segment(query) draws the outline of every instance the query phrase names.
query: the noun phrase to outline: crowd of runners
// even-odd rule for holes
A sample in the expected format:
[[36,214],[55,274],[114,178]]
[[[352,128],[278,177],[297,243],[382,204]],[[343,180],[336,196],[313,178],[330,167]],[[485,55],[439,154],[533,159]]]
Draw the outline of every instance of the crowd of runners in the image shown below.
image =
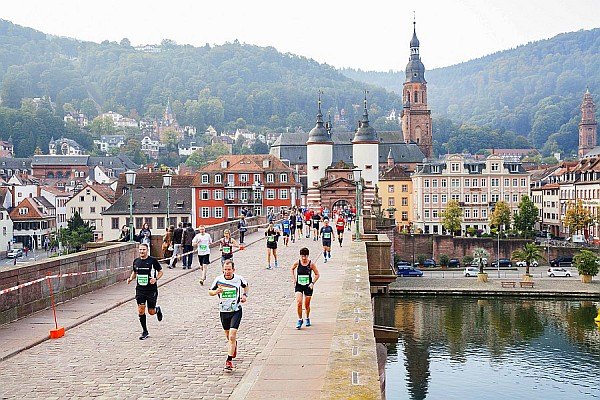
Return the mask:
[[[303,240],[321,241],[323,252],[323,264],[332,258],[332,243],[338,242],[343,247],[344,230],[350,230],[354,215],[354,209],[345,207],[332,210],[322,208],[317,210],[294,208],[284,211],[278,218],[272,213],[267,216],[268,224],[264,232],[267,251],[266,269],[271,270],[279,267],[277,252],[281,238],[281,246],[286,248],[298,243],[299,249],[299,259],[290,267],[296,302],[298,318],[296,329],[311,326],[310,315],[310,307],[314,286],[320,277],[319,271],[307,247],[300,244]],[[183,261],[183,269],[192,269],[193,253],[197,251],[200,273],[199,285],[204,285],[210,260],[210,249],[214,242],[219,248],[222,273],[213,280],[208,292],[209,296],[218,296],[220,318],[227,342],[227,357],[224,370],[231,372],[234,368],[232,360],[237,356],[237,334],[242,318],[242,306],[249,298],[249,284],[244,277],[236,273],[234,257],[234,248],[242,248],[247,227],[245,218],[241,218],[238,227],[240,238],[239,244],[233,237],[228,229],[223,232],[223,237],[216,241],[206,231],[206,226],[201,226],[195,231],[189,222],[185,227],[181,222],[177,228],[170,227],[163,239],[170,241],[163,245],[163,251],[170,256],[164,259],[168,264],[169,269],[175,268],[178,261]],[[150,255],[150,240],[141,240],[138,247],[139,257],[134,260],[132,271],[127,283],[136,281],[136,299],[138,315],[142,330],[139,340],[146,340],[149,336],[146,318],[146,305],[150,316],[156,315],[159,322],[163,319],[163,311],[157,303],[158,295],[158,281],[164,275],[160,261]]]

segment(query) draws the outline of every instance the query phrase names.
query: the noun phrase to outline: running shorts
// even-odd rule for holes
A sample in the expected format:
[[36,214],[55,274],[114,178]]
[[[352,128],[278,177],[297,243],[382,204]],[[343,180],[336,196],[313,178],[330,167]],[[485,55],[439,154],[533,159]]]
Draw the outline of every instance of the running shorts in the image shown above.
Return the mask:
[[240,308],[239,310],[232,312],[220,312],[220,317],[223,329],[226,330],[235,329],[239,329],[242,317],[242,309]]

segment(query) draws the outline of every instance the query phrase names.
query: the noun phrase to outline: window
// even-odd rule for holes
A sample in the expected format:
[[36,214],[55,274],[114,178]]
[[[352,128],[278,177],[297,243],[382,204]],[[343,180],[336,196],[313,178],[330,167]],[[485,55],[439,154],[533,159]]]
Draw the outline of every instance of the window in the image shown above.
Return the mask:
[[240,174],[240,182],[249,182],[249,174]]
[[456,188],[460,187],[459,184],[460,186],[459,182],[460,180],[456,178],[452,178],[451,181],[451,187]]
[[424,186],[425,188],[429,188],[430,187],[430,183],[429,179],[425,179],[424,182]]
[[216,174],[214,177],[215,184],[222,184],[222,175],[220,174]]
[[139,230],[140,229],[142,229],[143,223],[143,218],[141,217],[135,217],[135,228]]
[[221,207],[215,207],[214,210],[214,217],[217,218],[223,218],[223,208]]
[[430,210],[426,209],[425,211],[424,209],[424,218],[429,219],[430,217]]
[[187,217],[181,217],[181,221],[183,224],[187,224],[189,221],[188,222],[189,218]]
[[404,185],[403,183],[402,188],[402,192],[408,192],[408,185]]
[[96,208],[94,207],[90,207],[90,214],[95,214],[96,212]]
[[439,173],[439,166],[437,165],[432,165],[431,168],[431,172],[434,173]]
[[519,186],[525,187],[526,185],[526,180],[525,178],[521,178],[521,185]]
[[442,194],[441,197],[441,203],[443,204],[447,203],[447,196],[446,194]]
[[208,190],[201,190],[201,200],[209,200],[210,198],[210,191]]
[[458,172],[459,170],[459,165],[461,164],[457,163],[451,163],[451,172]]
[[438,181],[437,179],[433,179],[432,182],[432,186],[433,188],[437,188],[438,186]]
[[80,202],[84,202],[85,201],[85,197],[83,196],[79,196],[79,200]]
[[266,178],[267,179],[267,183],[273,183],[275,182],[274,175],[275,174],[269,173]]
[[169,217],[169,226],[171,226],[171,225],[175,227],[177,226],[177,217]]
[[499,171],[499,164],[497,163],[492,163],[491,166],[491,171],[497,171],[495,172]]
[[491,201],[495,203],[496,201],[497,203],[499,199],[499,195],[497,194],[492,194],[491,197]]
[[491,178],[491,186],[494,187],[498,187],[499,185],[499,178]]
[[510,196],[509,194],[505,194],[504,197],[504,201],[508,203],[510,200]]
[[275,189],[267,189],[266,192],[266,199],[271,200],[275,199],[275,195],[276,193]]
[[447,186],[447,184],[446,179],[442,179],[441,182],[441,186],[442,188],[446,188]]
[[510,179],[508,178],[504,178],[504,186],[507,187],[508,187],[510,183]]
[[106,210],[106,206],[102,206],[101,208],[101,212],[104,213]]
[[438,194],[433,194],[432,197],[432,203],[438,203]]
[[473,200],[473,203],[477,204],[478,202],[478,196],[477,194],[473,194],[472,196]]
[[286,173],[281,173],[280,176],[280,182],[283,183],[287,183],[288,181],[288,174]]
[[478,187],[478,179],[473,179],[472,182],[472,187]]
[[165,229],[165,218],[163,217],[157,217],[157,229]]
[[228,206],[227,211],[228,218],[232,219],[235,218],[235,207],[229,207]]
[[473,218],[478,218],[478,209],[473,209]]
[[261,181],[260,176],[260,174],[254,174],[253,178],[253,182],[255,183],[259,183]]
[[408,219],[408,212],[406,211],[402,211],[402,219],[403,221],[407,221]]
[[485,187],[487,186],[486,184],[487,180],[484,178],[482,178],[481,181],[481,187]]
[[391,197],[389,198],[388,199],[388,206],[394,206],[395,204],[395,198]]
[[402,197],[402,198],[401,202],[402,206],[408,206],[408,198],[406,197]]
[[394,185],[389,185],[388,188],[388,193],[394,193]]
[[19,211],[19,215],[27,215],[28,213],[28,208],[20,208]]
[[201,177],[201,183],[204,184],[208,184],[209,182],[209,175],[207,174],[203,174]]
[[438,211],[437,209],[433,209],[432,212],[432,218],[438,218]]
[[93,195],[92,197],[92,201],[95,202],[97,201],[97,196]]
[[465,209],[464,211],[464,215],[465,219],[468,218],[472,217],[469,215],[471,215],[470,213],[470,209]]
[[227,174],[227,184],[231,186],[234,185],[235,181],[235,175],[233,174]]
[[459,201],[460,199],[460,195],[458,194],[452,194],[451,197],[452,200],[455,201]]
[[288,189],[279,189],[279,198],[282,199],[288,199],[289,197],[288,198],[289,193]]
[[214,200],[223,200],[223,190],[214,190],[213,195]]
[[233,189],[228,189],[227,192],[227,199],[230,200],[234,200],[235,198],[235,190]]
[[240,200],[245,201],[248,199],[248,191],[246,190],[241,190],[240,193]]
[[483,218],[487,218],[487,211],[486,209],[482,209],[481,212],[481,217]]
[[111,220],[111,228],[114,229],[119,229],[119,218],[117,217],[112,217]]
[[517,187],[518,186],[517,182],[519,181],[515,178],[514,177],[512,181],[512,185],[513,187]]
[[208,207],[202,207],[201,210],[200,214],[203,219],[209,218],[210,216],[210,208]]
[[466,178],[464,181],[464,186],[466,187],[470,187],[470,179]]
[[519,201],[518,198],[518,194],[513,194],[512,198],[515,203]]
[[365,165],[365,169],[367,170],[371,170],[373,168],[372,165]]
[[154,219],[151,217],[146,217],[144,222],[147,224],[148,224],[149,229],[152,229],[153,227],[152,220]]
[[469,194],[465,194],[464,199],[465,197],[465,203],[470,203],[470,196]]
[[481,202],[483,203],[487,203],[487,196],[486,194],[482,194],[481,197]]
[[424,195],[424,203],[428,204],[429,202],[430,204],[430,196],[431,195],[428,194]]

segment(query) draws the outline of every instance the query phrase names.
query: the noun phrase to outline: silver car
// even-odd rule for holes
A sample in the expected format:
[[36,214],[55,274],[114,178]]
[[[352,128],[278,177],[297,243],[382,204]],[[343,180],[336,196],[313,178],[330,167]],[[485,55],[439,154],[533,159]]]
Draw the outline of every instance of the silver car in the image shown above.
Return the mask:
[[552,267],[548,269],[547,274],[550,277],[560,277],[558,276],[566,277],[570,277],[573,275],[571,271],[569,269],[561,267]]
[[[516,263],[517,267],[526,267],[526,262],[524,261],[517,261]],[[535,260],[529,264],[531,265],[529,266],[534,267],[538,267],[539,265],[538,261]]]
[[464,276],[467,277],[476,277],[479,272],[479,268],[475,267],[466,267],[464,271]]

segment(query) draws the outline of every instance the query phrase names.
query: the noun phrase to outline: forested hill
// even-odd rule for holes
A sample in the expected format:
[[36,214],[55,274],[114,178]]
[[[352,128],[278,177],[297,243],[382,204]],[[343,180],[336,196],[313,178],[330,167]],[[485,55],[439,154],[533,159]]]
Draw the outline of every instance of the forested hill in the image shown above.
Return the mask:
[[[428,101],[434,116],[451,118],[457,124],[487,127],[501,132],[508,131],[527,137],[532,145],[546,154],[556,151],[571,152],[577,147],[580,106],[587,87],[591,91],[597,107],[600,103],[600,28],[557,35],[550,39],[535,42],[449,67],[425,71],[425,76],[428,82]],[[344,74],[353,79],[378,85],[401,94],[404,72],[367,72],[343,69]],[[440,136],[434,138],[444,143],[446,138],[442,131]],[[421,57],[427,68],[427,54],[422,52]],[[406,51],[408,60],[408,41]]]
[[[152,53],[135,50],[126,39],[116,42],[93,43],[47,35],[0,19],[0,95],[4,109],[20,109],[23,98],[49,97],[57,106],[53,113],[62,118],[64,104],[84,111],[90,119],[100,112],[112,110],[127,116],[155,118],[162,115],[169,99],[180,126],[193,125],[202,133],[210,124],[219,131],[243,127],[278,130],[310,129],[314,126],[317,109],[317,92],[321,88],[323,111],[327,119],[327,112],[344,109],[351,129],[362,114],[363,90],[367,88],[372,122],[400,104],[400,98],[394,93],[351,80],[332,67],[301,56],[281,53],[271,47],[261,47],[234,42],[222,45],[197,47],[177,44],[166,38]],[[38,136],[32,136],[32,132],[23,132],[22,142],[15,143],[18,155],[31,154],[37,144],[44,150],[51,136],[60,136],[55,127],[37,126]],[[0,137],[6,139],[9,128],[0,111]],[[339,126],[333,129],[349,129]]]

